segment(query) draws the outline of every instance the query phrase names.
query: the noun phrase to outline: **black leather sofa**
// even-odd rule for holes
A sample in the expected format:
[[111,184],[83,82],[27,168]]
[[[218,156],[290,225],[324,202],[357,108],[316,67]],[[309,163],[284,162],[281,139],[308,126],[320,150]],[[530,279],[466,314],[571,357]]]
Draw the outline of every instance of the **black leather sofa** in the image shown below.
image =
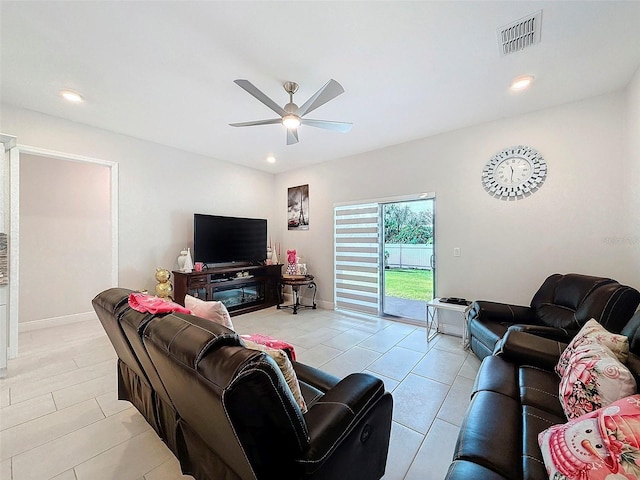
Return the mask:
[[[473,388],[471,400],[460,430],[451,465],[445,480],[543,480],[548,478],[538,443],[538,434],[552,425],[565,423],[567,419],[562,409],[559,397],[559,376],[553,371],[566,344],[536,335],[516,330],[509,330],[497,345],[493,356],[488,356],[483,360]],[[630,351],[627,365],[640,386],[640,311],[622,329],[621,333],[629,337]]]
[[515,329],[543,336],[568,343],[588,320],[594,318],[610,332],[619,333],[629,320],[640,303],[640,292],[634,288],[622,285],[613,279],[571,273],[569,274],[554,274],[548,277],[533,297],[530,306],[523,306],[485,301],[476,301],[471,305],[467,320],[470,346],[475,355],[480,359],[492,354],[497,342],[504,336],[508,329]]
[[237,333],[210,321],[190,315],[170,313],[159,315],[140,313],[130,308],[127,301],[131,290],[116,288],[100,293],[93,301],[93,306],[117,354],[118,397],[130,401],[141,413],[179,460],[183,472],[201,480],[272,479],[333,479],[342,478],[379,479],[385,471],[390,435],[393,402],[382,381],[368,374],[356,373],[341,379],[300,363],[292,362],[308,409],[303,415],[276,363],[264,353],[246,348]]

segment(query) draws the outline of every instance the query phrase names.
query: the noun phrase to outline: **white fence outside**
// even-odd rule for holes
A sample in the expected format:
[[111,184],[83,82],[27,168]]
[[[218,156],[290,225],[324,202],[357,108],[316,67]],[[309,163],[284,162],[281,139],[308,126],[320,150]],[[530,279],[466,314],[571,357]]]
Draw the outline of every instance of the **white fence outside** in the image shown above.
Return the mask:
[[384,244],[385,258],[387,251],[389,254],[384,265],[392,268],[408,268],[431,269],[431,260],[433,253],[433,245],[415,244]]

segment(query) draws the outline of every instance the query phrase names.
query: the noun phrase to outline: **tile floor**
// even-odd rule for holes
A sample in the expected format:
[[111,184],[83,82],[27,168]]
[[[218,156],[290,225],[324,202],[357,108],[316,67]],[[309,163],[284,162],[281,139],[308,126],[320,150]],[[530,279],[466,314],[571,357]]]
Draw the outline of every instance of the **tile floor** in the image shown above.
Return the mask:
[[[9,362],[8,377],[0,381],[0,477],[4,480],[171,480],[192,478],[181,474],[176,460],[130,403],[116,400],[115,354],[99,322],[95,320],[21,333],[19,338],[20,356]],[[261,333],[284,339],[294,344],[300,361],[341,376],[357,371],[369,372],[383,379],[394,398],[393,426],[385,480],[439,480],[443,478],[450,462],[459,426],[463,417],[479,362],[472,353],[463,350],[457,337],[439,335],[427,344],[423,328],[376,318],[355,316],[326,310],[305,310],[296,315],[274,308],[232,318],[238,333]]]

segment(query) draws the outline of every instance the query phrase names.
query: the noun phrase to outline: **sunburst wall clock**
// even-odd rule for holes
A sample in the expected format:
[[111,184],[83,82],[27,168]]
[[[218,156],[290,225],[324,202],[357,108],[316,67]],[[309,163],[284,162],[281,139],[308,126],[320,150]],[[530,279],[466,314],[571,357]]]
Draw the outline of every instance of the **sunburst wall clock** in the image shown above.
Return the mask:
[[485,165],[482,175],[482,183],[484,188],[491,196],[504,200],[516,200],[524,198],[538,190],[545,180],[547,173],[547,165],[541,154],[533,148],[526,146],[514,146],[502,150],[494,155]]

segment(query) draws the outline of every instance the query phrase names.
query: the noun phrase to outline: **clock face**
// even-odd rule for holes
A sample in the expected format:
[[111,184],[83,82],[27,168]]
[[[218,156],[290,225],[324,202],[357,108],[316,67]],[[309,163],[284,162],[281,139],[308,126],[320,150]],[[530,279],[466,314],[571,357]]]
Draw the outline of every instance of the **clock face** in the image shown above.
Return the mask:
[[515,146],[503,150],[492,157],[484,167],[482,177],[483,186],[489,194],[497,198],[512,200],[520,199],[533,193],[541,186],[546,176],[547,168],[546,163],[540,154],[532,148],[524,146]]

